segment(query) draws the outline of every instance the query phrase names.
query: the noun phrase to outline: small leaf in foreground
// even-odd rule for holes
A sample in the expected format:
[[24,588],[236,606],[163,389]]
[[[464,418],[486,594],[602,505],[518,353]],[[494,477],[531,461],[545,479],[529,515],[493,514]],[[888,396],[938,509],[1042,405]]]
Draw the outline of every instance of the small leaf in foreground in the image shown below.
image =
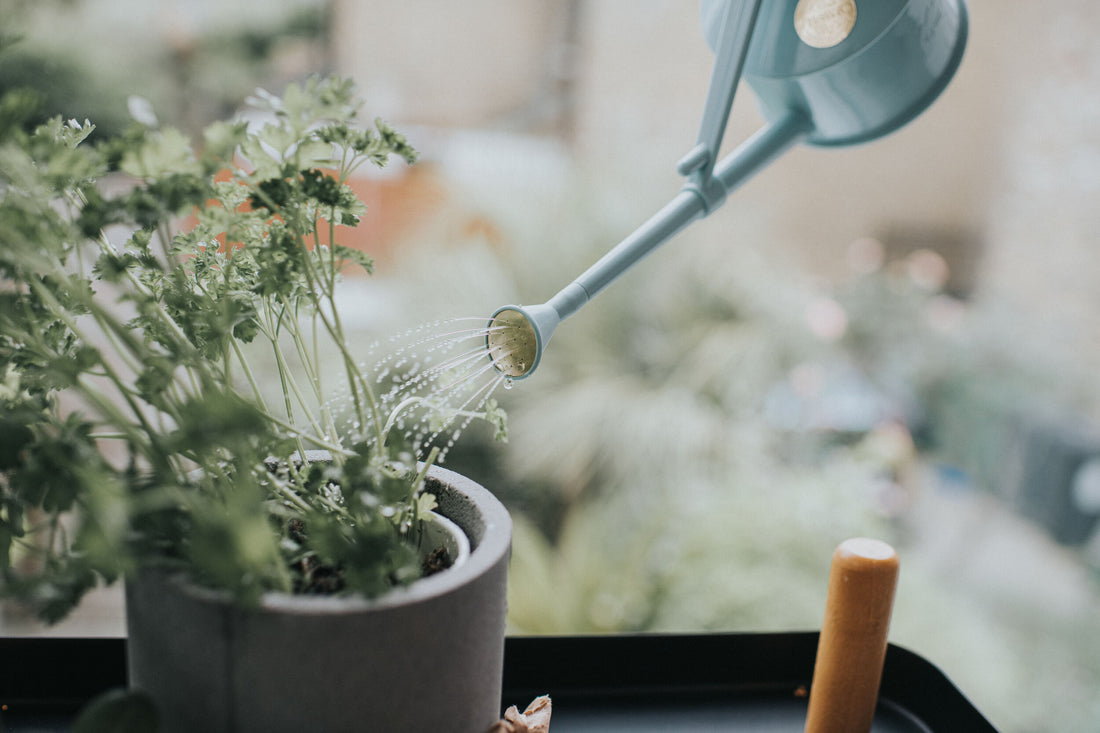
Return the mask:
[[116,689],[107,692],[96,698],[83,709],[74,724],[73,733],[157,733],[159,729],[159,718],[155,705],[149,696],[143,692],[123,689]]

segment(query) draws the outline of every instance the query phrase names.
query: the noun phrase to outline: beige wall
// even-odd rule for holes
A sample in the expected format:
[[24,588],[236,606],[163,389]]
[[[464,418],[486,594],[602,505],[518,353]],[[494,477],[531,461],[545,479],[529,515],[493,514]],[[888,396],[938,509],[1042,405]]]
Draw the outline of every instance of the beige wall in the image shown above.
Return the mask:
[[550,43],[560,16],[560,3],[533,0],[335,0],[333,38],[337,71],[355,76],[376,113],[403,122],[445,126],[479,126],[493,123],[510,115],[521,115],[548,82]]
[[989,295],[1012,302],[1043,321],[1045,330],[1093,374],[1100,363],[1100,49],[1095,32],[1100,26],[1100,5],[1093,0],[1066,0],[1055,5],[1025,3],[1018,13],[1020,34],[1009,42],[1002,60],[1010,85],[1000,122],[1003,144],[998,151],[1000,176],[986,221],[988,238],[992,243],[984,272]]

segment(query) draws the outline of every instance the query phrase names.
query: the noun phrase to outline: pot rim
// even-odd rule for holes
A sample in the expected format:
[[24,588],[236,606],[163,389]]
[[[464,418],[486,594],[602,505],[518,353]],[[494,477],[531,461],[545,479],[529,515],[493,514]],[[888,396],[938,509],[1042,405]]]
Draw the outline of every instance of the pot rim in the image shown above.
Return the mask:
[[[442,544],[445,550],[453,555],[450,565],[435,572],[440,572],[458,567],[468,560],[471,549],[469,539],[464,531],[453,521],[433,510],[422,516],[423,530],[418,540],[417,547],[422,562]],[[434,542],[430,539],[433,532],[438,536]],[[446,539],[441,539],[438,535],[445,535]],[[427,546],[423,543],[427,540],[431,543]]]
[[[258,613],[306,614],[348,614],[372,610],[381,610],[419,603],[447,594],[475,579],[494,567],[501,557],[509,553],[511,544],[512,520],[507,510],[491,492],[467,477],[439,466],[431,466],[427,474],[427,490],[436,495],[439,507],[434,511],[457,526],[469,539],[470,553],[465,562],[417,580],[407,586],[395,588],[374,598],[301,595],[272,591],[263,594],[256,606],[242,610]],[[165,579],[193,596],[209,602],[234,605],[229,593],[192,584],[183,574],[175,573]]]

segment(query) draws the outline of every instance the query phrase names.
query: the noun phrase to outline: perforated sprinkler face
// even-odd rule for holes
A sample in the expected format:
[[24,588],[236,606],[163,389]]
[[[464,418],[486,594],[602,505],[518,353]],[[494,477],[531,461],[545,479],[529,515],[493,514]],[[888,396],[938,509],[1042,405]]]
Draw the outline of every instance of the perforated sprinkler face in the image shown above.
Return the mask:
[[504,308],[494,315],[487,324],[486,345],[490,361],[499,372],[510,378],[520,378],[525,376],[533,369],[538,357],[538,337],[534,327],[526,315],[516,309]]

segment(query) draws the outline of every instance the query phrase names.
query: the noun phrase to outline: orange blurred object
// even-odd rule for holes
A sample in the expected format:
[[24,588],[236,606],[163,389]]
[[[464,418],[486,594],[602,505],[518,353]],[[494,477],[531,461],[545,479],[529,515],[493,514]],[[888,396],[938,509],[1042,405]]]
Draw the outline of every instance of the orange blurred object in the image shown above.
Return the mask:
[[887,639],[899,570],[899,559],[894,549],[884,542],[865,538],[853,538],[841,543],[833,555],[824,622],[819,641],[810,693],[805,733],[869,733],[873,720],[887,647]]

